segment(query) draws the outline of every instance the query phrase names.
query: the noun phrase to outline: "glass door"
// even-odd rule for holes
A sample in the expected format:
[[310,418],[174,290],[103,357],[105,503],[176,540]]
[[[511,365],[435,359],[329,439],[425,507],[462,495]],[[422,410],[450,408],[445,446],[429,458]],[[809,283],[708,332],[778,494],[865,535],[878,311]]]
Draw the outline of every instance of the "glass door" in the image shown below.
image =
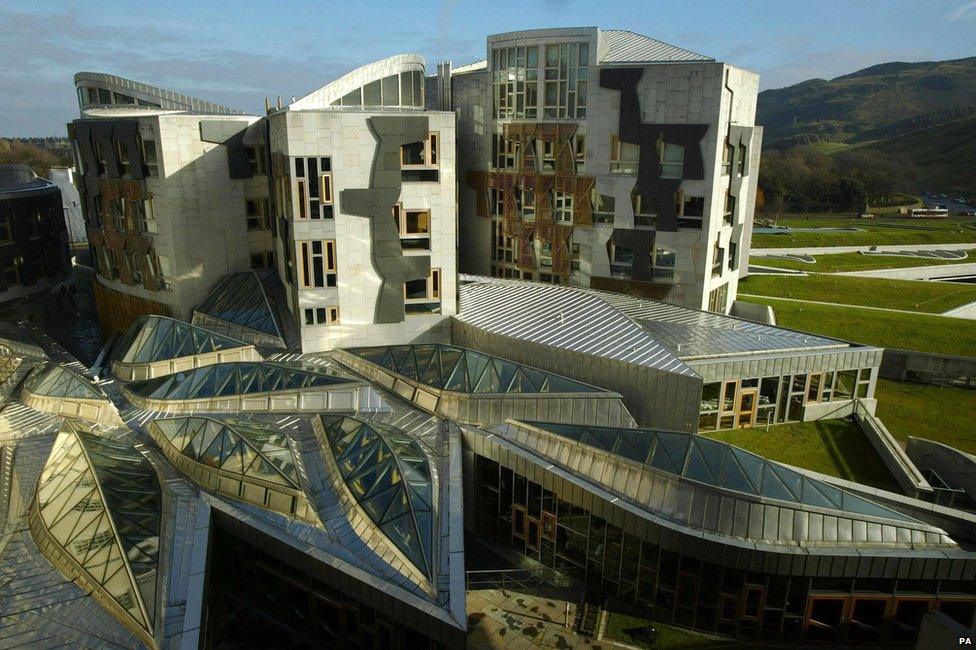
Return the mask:
[[758,389],[754,388],[740,390],[736,412],[736,428],[751,428],[755,426],[755,422],[758,397]]

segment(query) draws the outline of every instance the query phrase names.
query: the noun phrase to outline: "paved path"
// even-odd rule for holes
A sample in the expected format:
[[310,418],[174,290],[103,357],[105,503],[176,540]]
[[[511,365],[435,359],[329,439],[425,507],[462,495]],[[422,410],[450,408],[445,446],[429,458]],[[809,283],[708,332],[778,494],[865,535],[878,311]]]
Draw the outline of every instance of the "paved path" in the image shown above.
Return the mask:
[[[889,312],[928,316],[943,316],[959,318],[966,318],[968,317],[948,313],[938,313],[922,312],[909,310],[847,304],[830,302],[799,299],[773,296],[739,293],[740,297],[775,300],[840,307],[844,307],[884,312]],[[964,306],[965,307],[975,307],[976,303]],[[955,310],[964,309],[961,306]],[[974,314],[973,318],[976,318],[976,314]]]
[[942,315],[956,318],[960,318],[976,320],[976,301],[944,312]]
[[840,275],[909,280],[929,280],[949,276],[963,276],[976,275],[976,262],[968,263],[948,264],[902,268],[879,269],[859,271],[837,272],[832,275]]
[[[761,248],[752,248],[749,255],[805,254],[818,255],[840,253],[850,253],[870,250],[873,246],[865,245],[859,246],[841,246],[807,247]],[[967,243],[917,244],[880,245],[873,247],[875,251],[890,252],[898,252],[912,249],[919,250],[971,250],[976,249],[976,241]]]

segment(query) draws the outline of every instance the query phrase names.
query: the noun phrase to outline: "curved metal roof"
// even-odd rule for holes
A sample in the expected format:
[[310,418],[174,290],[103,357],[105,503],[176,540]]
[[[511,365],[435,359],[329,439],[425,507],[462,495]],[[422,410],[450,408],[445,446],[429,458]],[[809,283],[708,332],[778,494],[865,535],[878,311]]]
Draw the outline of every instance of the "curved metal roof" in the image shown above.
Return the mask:
[[[75,87],[101,88],[122,94],[129,99],[135,99],[153,104],[150,108],[172,109],[195,113],[231,115],[245,115],[243,111],[136,81],[109,74],[93,72],[79,72],[74,75]],[[92,103],[86,101],[83,105],[114,105],[109,102],[98,102]],[[121,106],[130,107],[134,104],[125,103]]]
[[[419,54],[400,54],[364,65],[311,92],[290,104],[287,110],[310,110],[330,108],[350,93],[366,85],[400,73],[417,71],[425,73],[425,59]],[[402,104],[398,95],[397,105],[383,100],[381,106],[413,106],[423,110],[423,104]]]
[[154,315],[145,315],[136,319],[118,344],[116,355],[116,360],[122,363],[147,363],[190,356],[197,354],[249,346],[245,342],[214,333],[209,330],[167,317]]
[[600,30],[601,41],[606,48],[600,60],[600,64],[649,63],[678,62],[712,62],[714,59],[646,36],[625,30]]
[[432,578],[435,514],[433,481],[429,460],[416,440],[391,425],[375,421],[367,422],[350,417],[322,416],[322,421],[328,441],[345,484],[369,517],[410,561],[428,577]]
[[517,339],[681,374],[695,376],[694,372],[660,342],[655,339],[639,324],[594,292],[574,287],[518,281],[495,281],[488,278],[466,276],[460,286],[460,310],[456,318],[462,322],[492,333]]
[[398,346],[367,348],[355,348],[347,350],[366,360],[416,381],[439,389],[464,393],[490,394],[571,393],[606,392],[600,388],[558,375],[472,350],[443,344],[419,344]]

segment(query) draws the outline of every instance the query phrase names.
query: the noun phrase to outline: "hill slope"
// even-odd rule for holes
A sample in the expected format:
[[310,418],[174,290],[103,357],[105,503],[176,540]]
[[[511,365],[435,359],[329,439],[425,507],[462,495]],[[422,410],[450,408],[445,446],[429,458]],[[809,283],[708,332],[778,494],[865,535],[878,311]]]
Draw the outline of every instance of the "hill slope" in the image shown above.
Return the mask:
[[852,142],[882,136],[887,137],[976,113],[976,57],[938,62],[880,64],[830,80],[812,79],[786,88],[763,91],[759,96],[757,122],[764,125],[766,146],[781,148],[792,145],[823,141]]
[[758,99],[757,122],[765,127],[764,149],[787,149],[801,145],[811,145],[821,152],[835,157],[852,150],[908,156],[918,169],[917,188],[976,195],[976,70],[976,57],[949,61],[881,64],[830,80],[812,79],[786,88],[763,91]]

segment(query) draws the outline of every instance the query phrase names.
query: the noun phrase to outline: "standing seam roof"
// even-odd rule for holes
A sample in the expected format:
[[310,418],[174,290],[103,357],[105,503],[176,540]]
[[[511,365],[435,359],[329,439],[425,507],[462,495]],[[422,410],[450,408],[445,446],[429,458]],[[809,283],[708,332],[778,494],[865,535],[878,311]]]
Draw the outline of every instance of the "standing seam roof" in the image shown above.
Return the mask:
[[694,62],[709,62],[715,59],[633,32],[624,30],[601,30],[601,35],[606,46],[606,51],[600,62],[601,64],[614,63]]

